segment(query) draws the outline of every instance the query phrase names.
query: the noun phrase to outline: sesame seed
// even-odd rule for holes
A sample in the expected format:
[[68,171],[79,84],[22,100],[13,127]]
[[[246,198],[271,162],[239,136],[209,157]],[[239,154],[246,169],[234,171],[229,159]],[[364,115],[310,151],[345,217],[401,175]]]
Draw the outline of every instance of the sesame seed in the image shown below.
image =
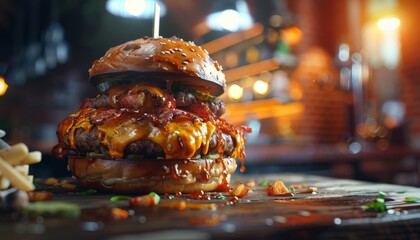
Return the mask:
[[183,52],[181,55],[185,57],[187,56],[187,54]]
[[183,61],[182,64],[186,65],[186,64],[190,63],[187,61]]
[[166,71],[168,71],[168,68],[166,67],[161,68]]
[[195,49],[191,48],[190,50],[193,52],[195,52]]
[[161,45],[165,45],[167,43],[163,42],[160,42]]
[[186,66],[184,66],[183,65],[182,70],[186,70]]

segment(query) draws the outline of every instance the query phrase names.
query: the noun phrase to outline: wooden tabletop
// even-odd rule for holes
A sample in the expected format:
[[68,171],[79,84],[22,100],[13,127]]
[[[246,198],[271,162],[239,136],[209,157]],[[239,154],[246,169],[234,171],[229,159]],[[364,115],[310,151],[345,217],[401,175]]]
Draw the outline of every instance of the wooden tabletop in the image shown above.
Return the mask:
[[[242,182],[251,186],[248,195],[233,203],[228,193],[210,193],[210,200],[197,200],[182,196],[165,196],[170,198],[162,198],[160,206],[130,208],[127,201],[111,202],[110,198],[116,194],[95,193],[88,195],[72,191],[57,191],[50,202],[58,201],[78,204],[81,209],[81,217],[74,218],[52,217],[39,217],[32,219],[4,212],[0,213],[0,239],[109,239],[113,240],[132,239],[293,239],[415,239],[420,238],[420,203],[407,202],[406,197],[420,197],[420,189],[414,187],[356,181],[295,174],[245,175],[236,174],[233,178],[232,187]],[[286,186],[297,185],[306,185],[317,189],[316,193],[297,193],[293,196],[274,197],[267,194],[265,185],[274,183],[275,180],[283,180]],[[379,213],[367,210],[363,207],[375,200],[381,191],[385,193],[387,211]],[[117,220],[110,217],[105,213],[113,207],[128,210],[129,218]],[[182,210],[168,207],[173,202],[199,203],[200,208],[188,207]]]

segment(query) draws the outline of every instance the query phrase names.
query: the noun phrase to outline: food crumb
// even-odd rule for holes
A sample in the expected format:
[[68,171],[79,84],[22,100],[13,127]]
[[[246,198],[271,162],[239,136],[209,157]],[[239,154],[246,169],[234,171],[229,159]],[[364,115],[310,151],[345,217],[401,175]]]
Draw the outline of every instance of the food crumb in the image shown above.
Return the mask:
[[251,182],[247,182],[246,186],[249,187],[255,187],[255,185],[256,185],[254,181],[249,181]]
[[48,178],[44,181],[44,185],[49,186],[53,186],[58,184],[59,182],[57,178],[51,177],[49,178]]

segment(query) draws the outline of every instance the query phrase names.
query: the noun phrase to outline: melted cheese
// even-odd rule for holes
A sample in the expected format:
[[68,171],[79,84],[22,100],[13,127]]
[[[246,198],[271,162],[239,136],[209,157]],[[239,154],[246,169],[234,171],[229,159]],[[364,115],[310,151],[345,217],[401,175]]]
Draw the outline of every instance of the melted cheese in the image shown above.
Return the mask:
[[171,122],[167,125],[163,127],[156,127],[149,121],[138,121],[134,118],[127,119],[123,116],[109,121],[103,124],[98,126],[98,130],[102,133],[102,143],[109,148],[109,154],[117,158],[121,158],[124,154],[124,150],[128,144],[141,140],[150,140],[161,146],[167,159],[191,159],[197,151],[201,148],[201,154],[207,154],[209,146],[210,138],[216,128],[212,123],[186,120],[179,122]]
[[[191,119],[184,118],[179,121],[173,121],[162,127],[157,127],[147,120],[142,120],[138,121],[135,113],[127,111],[123,111],[123,113],[107,119],[104,123],[97,125],[99,132],[98,137],[102,144],[108,148],[110,157],[121,158],[124,156],[124,150],[130,143],[141,140],[150,140],[161,146],[167,159],[189,159],[193,157],[200,148],[201,154],[206,155],[208,152],[210,139],[216,128],[211,122],[207,122],[195,121]],[[99,110],[89,109],[83,109],[70,117],[76,119],[67,125],[60,127],[63,137],[66,131],[69,135],[70,145],[75,150],[74,134],[77,128],[82,128],[89,133],[93,126],[89,121],[89,117],[98,114]]]
[[[130,143],[143,140],[149,140],[161,146],[165,154],[165,159],[191,159],[198,153],[205,155],[208,153],[211,137],[217,130],[217,136],[221,137],[221,131],[231,135],[234,141],[234,150],[230,157],[239,158],[242,162],[243,167],[245,138],[241,129],[227,123],[224,119],[209,117],[207,121],[201,121],[191,116],[181,116],[171,120],[163,125],[159,125],[151,119],[145,116],[145,112],[140,110],[118,109],[104,109],[82,108],[79,112],[71,115],[61,122],[57,132],[59,139],[65,139],[65,135],[68,134],[69,143],[68,144],[70,149],[77,150],[76,144],[74,138],[75,133],[78,128],[82,128],[88,135],[95,125],[98,130],[98,139],[104,146],[108,148],[110,157],[119,158],[123,158],[125,150]],[[132,87],[130,91],[134,93],[143,90],[147,90],[154,95],[165,96],[164,92],[160,88],[145,86],[137,86]],[[114,99],[127,88],[123,87],[116,87],[109,89],[108,95]],[[169,112],[168,116],[175,114],[171,108],[164,110]],[[223,151],[222,146],[218,147],[219,154],[223,157]],[[151,113],[152,118],[160,118],[156,113]],[[145,110],[154,107],[144,105]],[[116,105],[116,102],[111,101],[111,105]]]

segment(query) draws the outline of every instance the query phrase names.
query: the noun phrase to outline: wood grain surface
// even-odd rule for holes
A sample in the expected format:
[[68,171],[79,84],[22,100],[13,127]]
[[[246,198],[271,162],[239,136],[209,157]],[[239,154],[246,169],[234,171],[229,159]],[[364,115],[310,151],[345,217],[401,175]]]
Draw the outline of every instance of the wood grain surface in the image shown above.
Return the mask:
[[[420,239],[420,203],[407,203],[405,197],[420,197],[420,189],[414,187],[375,183],[293,174],[271,174],[269,175],[235,175],[231,186],[233,187],[239,183],[249,184],[251,190],[248,195],[232,203],[229,193],[209,193],[210,200],[202,200],[192,199],[187,196],[162,196],[160,206],[130,208],[127,201],[110,202],[110,197],[115,195],[102,193],[82,194],[86,190],[64,191],[50,188],[54,195],[51,201],[63,201],[80,205],[82,215],[78,218],[43,217],[33,218],[23,217],[17,214],[0,213],[0,239],[107,239],[116,240],[139,239],[292,239]],[[269,196],[262,185],[271,184],[276,180],[283,180],[286,186],[297,185],[305,185],[318,188],[316,193],[300,193],[287,197],[277,197]],[[385,201],[388,211],[381,213],[366,211],[363,207],[375,200],[380,191],[386,193]],[[163,207],[183,200],[187,203],[212,204],[212,208],[203,207],[179,209]],[[115,207],[128,210],[129,215],[127,219],[117,220],[110,217],[107,210]]]

